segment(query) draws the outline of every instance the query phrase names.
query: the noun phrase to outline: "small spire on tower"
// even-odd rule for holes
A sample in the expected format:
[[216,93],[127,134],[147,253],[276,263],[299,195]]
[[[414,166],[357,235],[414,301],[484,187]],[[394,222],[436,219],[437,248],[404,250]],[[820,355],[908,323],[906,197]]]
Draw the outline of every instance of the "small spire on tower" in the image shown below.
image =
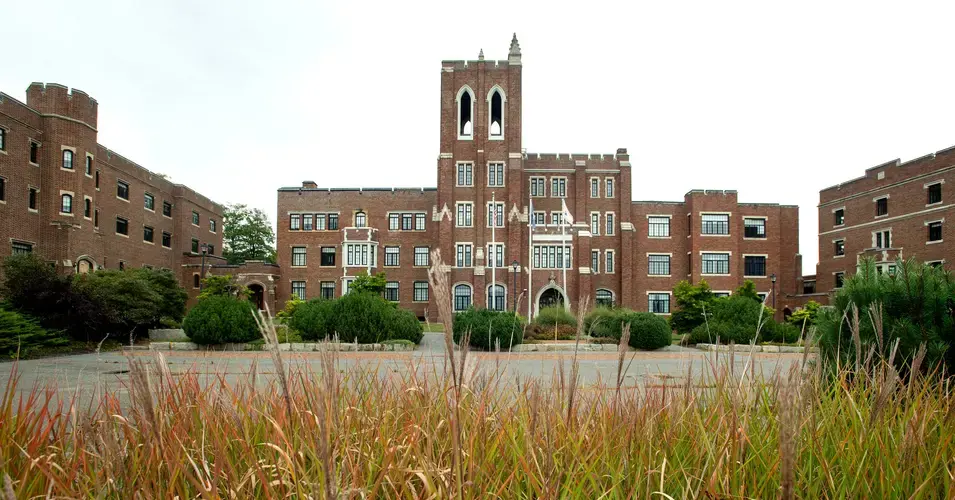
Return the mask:
[[481,48],[479,53],[478,60],[479,60],[483,61],[485,58],[483,51],[483,48]]
[[509,63],[514,64],[520,64],[521,60],[521,52],[519,43],[515,33],[514,33],[511,41],[508,58]]

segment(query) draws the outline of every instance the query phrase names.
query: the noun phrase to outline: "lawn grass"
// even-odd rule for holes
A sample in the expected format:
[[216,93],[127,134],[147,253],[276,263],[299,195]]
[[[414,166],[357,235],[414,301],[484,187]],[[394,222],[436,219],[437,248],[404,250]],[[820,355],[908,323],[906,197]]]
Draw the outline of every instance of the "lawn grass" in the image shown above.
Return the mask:
[[444,327],[441,323],[421,322],[422,326],[424,330],[424,333],[444,333]]

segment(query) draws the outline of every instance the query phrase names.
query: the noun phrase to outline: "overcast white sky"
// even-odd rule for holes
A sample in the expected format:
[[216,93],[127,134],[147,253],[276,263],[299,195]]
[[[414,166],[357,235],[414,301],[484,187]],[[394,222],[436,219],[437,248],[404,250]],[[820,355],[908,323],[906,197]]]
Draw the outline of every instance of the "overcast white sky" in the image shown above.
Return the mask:
[[633,162],[633,199],[679,200],[692,188],[737,189],[741,201],[799,204],[804,273],[812,273],[817,259],[817,206],[819,189],[862,175],[864,169],[896,158],[911,159],[955,144],[955,72],[951,24],[955,4],[902,2],[610,2],[319,2],[207,0],[119,1],[0,0],[5,51],[0,68],[0,90],[21,99],[30,81],[56,82],[85,90],[99,101],[99,142],[150,169],[192,187],[221,203],[243,202],[276,215],[276,189],[310,179],[325,187],[390,186],[434,186],[438,151],[440,60],[475,58],[482,47],[488,59],[505,59],[512,32],[517,32],[523,54],[523,145],[529,152],[608,153],[627,146]]

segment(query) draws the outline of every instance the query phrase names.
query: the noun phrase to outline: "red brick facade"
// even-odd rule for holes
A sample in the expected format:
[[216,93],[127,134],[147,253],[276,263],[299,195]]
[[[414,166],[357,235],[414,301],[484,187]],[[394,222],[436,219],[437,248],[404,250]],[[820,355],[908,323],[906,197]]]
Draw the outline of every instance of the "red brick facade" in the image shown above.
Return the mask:
[[[788,298],[801,292],[801,258],[798,252],[798,208],[790,205],[738,203],[736,191],[691,190],[681,202],[631,201],[631,160],[625,147],[612,154],[535,154],[525,152],[521,139],[522,64],[520,50],[515,37],[507,61],[443,61],[441,75],[440,149],[437,162],[437,188],[409,189],[322,189],[312,182],[278,190],[278,261],[283,271],[277,291],[279,306],[292,295],[294,285],[309,298],[342,294],[349,280],[361,271],[384,272],[398,291],[385,293],[421,316],[435,317],[432,290],[422,291],[427,282],[426,265],[415,265],[415,247],[439,250],[446,265],[455,306],[487,306],[493,274],[504,293],[498,304],[510,310],[519,296],[519,312],[534,315],[541,303],[558,296],[573,308],[583,297],[665,314],[673,309],[671,290],[678,281],[706,279],[717,291],[731,292],[749,278],[763,294],[775,289],[778,312],[799,302]],[[561,204],[565,202],[574,223],[563,226],[570,257],[566,271],[557,264],[561,245]],[[504,209],[493,232],[489,218],[492,199]],[[503,254],[493,270],[488,244],[503,244]],[[330,260],[321,265],[323,248]],[[511,271],[512,262],[518,262],[518,273]],[[744,276],[748,264],[753,276]],[[751,225],[749,238],[743,225]]]
[[[193,298],[196,294],[191,285],[191,274],[183,265],[201,260],[192,250],[193,238],[201,245],[210,245],[215,255],[222,251],[222,207],[187,187],[173,183],[127,159],[97,142],[97,102],[84,92],[57,84],[32,83],[26,91],[26,104],[0,92],[0,126],[3,142],[0,151],[0,177],[3,183],[3,195],[0,201],[0,259],[15,251],[34,251],[63,272],[85,272],[91,269],[148,266],[173,269]],[[126,234],[121,234],[117,218],[126,221]],[[30,207],[31,189],[34,193],[35,207]],[[69,196],[70,206],[65,206],[64,195]],[[148,229],[152,230],[152,242],[148,241]],[[193,224],[194,213],[198,215],[199,223]]]

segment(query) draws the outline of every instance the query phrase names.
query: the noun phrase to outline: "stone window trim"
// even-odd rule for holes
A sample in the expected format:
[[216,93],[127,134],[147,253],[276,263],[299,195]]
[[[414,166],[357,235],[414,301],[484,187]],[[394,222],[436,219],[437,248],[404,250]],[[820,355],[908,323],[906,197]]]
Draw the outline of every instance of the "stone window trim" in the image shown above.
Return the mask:
[[886,204],[886,213],[882,214],[878,214],[878,211],[874,217],[875,218],[882,218],[888,216],[888,201],[890,198],[890,194],[886,193],[887,194],[877,196],[872,199],[872,202],[876,204],[876,210],[878,210],[878,205],[879,201],[884,199]]
[[[934,224],[939,224],[944,227],[945,218],[930,220],[923,223],[924,227],[928,228],[930,226]],[[924,243],[927,245],[931,245],[936,244],[943,243],[944,238],[939,239],[934,241],[928,240]]]
[[[547,178],[543,176],[531,176],[528,181],[530,186],[530,196],[533,198],[542,198],[546,197],[547,189]],[[534,185],[540,186],[541,188],[537,194],[535,194]]]
[[[148,226],[144,225],[143,228],[143,233],[144,235],[143,242],[150,245],[155,245],[155,228],[151,226]],[[145,237],[146,228],[152,231],[152,236],[153,240],[147,240]]]
[[[150,212],[155,213],[155,208],[156,200],[155,196],[148,192],[144,192],[144,210],[146,210]],[[153,208],[149,208],[146,205],[145,201],[148,197],[152,199],[152,204]]]
[[[413,302],[420,303],[425,303],[429,302],[429,283],[426,281],[418,280],[413,282]],[[423,296],[423,298],[419,298]]]
[[[667,295],[668,299],[667,303],[668,305],[668,309],[673,309],[669,307],[672,303],[672,291],[668,290],[649,290],[645,292],[649,302],[649,300],[651,295]],[[672,313],[669,312],[664,313],[652,313],[660,316],[668,316]],[[648,305],[648,311],[650,308]]]
[[710,250],[702,250],[698,252],[701,257],[700,276],[732,276],[732,267],[730,267],[728,273],[709,273],[703,272],[703,268],[702,259],[703,255],[708,254],[723,254],[727,255],[727,262],[731,264],[732,258],[732,251]]
[[[496,84],[489,89],[486,100],[487,108],[487,140],[492,141],[501,141],[505,140],[505,135],[507,120],[506,115],[507,105],[507,96],[503,89],[500,85]],[[495,135],[491,133],[492,127],[492,99],[495,92],[499,93],[501,102],[500,133]]]
[[[744,240],[762,241],[766,241],[768,237],[767,230],[768,222],[770,217],[763,215],[743,215],[743,230]],[[745,237],[746,227],[746,220],[752,220],[754,219],[760,219],[763,221],[763,225],[764,235],[761,237]]]
[[[171,232],[166,231],[162,231],[161,234],[161,245],[164,249],[171,250],[172,248],[172,243],[171,241],[173,236]],[[171,243],[167,246],[165,242],[167,235],[170,242]]]
[[[648,264],[647,273],[647,277],[654,278],[668,278],[672,277],[672,273],[673,259],[672,253],[660,252],[647,252],[646,256]],[[649,261],[651,256],[665,256],[669,257],[670,263],[669,262],[670,272],[667,274],[651,274],[649,267]]]
[[[464,85],[458,90],[455,100],[455,130],[455,134],[458,140],[472,141],[475,134],[474,117],[475,119],[474,107],[475,99],[473,90],[468,85]],[[469,115],[471,128],[469,134],[464,134],[462,119],[462,99],[466,93],[470,99],[470,106]]]
[[35,186],[31,184],[32,185],[28,185],[28,194],[34,194],[35,199],[36,203],[35,204],[36,208],[30,208],[29,203],[29,198],[28,201],[28,205],[27,207],[29,212],[34,213],[39,213],[39,197],[41,193],[40,188]]
[[[551,176],[548,180],[547,185],[548,183],[551,189],[550,197],[555,198],[567,198],[568,178],[567,176]],[[555,181],[562,181],[563,195],[560,193],[555,193],[553,188],[554,188]]]
[[[77,148],[72,146],[61,145],[61,161],[59,169],[62,171],[71,172],[75,172],[75,166],[74,164],[77,152]],[[65,168],[65,154],[66,150],[71,152],[70,159],[70,168]]]
[[[617,266],[616,255],[616,251],[612,249],[608,249],[603,253],[605,253],[604,260],[604,273],[609,274],[615,274]],[[612,267],[607,265],[608,262],[612,263]]]
[[190,213],[192,214],[191,223],[193,226],[198,227],[200,226],[198,218],[199,214],[195,210]]
[[[500,311],[508,311],[508,292],[506,284],[499,281],[495,284],[488,284],[485,288],[486,295],[485,296],[485,303],[489,310],[490,309]],[[494,293],[494,301],[496,302],[500,301],[502,308],[498,309],[496,304],[492,304],[491,297],[492,288],[496,286]]]
[[[386,267],[395,268],[400,267],[401,245],[384,245],[384,257],[382,267]],[[396,262],[392,264],[389,264],[389,255],[393,254],[396,255],[395,260]]]
[[833,245],[833,249],[835,249],[835,244],[839,242],[842,242],[843,254],[839,255],[833,255],[833,258],[837,258],[836,259],[845,257],[845,238],[835,238],[837,239],[832,239],[831,241]]
[[[307,246],[301,245],[291,245],[291,261],[290,268],[307,268]],[[299,256],[301,264],[294,263]],[[301,251],[299,254],[299,250]]]
[[87,201],[89,201],[91,208],[93,205],[93,201],[92,197],[84,195],[83,200],[84,198],[84,219],[88,220],[92,220],[92,212],[91,210],[90,216],[86,216],[85,213],[85,205]]
[[[454,247],[453,264],[454,262],[453,268],[466,269],[473,269],[476,258],[473,242],[455,242]],[[470,249],[470,265],[465,265],[467,264],[466,259],[462,266],[458,266],[458,253],[459,247],[463,247],[467,248],[468,246]]]
[[[172,211],[173,207],[172,203],[169,202],[165,200],[163,200],[163,211],[162,213],[163,217],[167,218],[172,219]],[[170,208],[169,213],[169,215],[166,215],[165,211],[165,207],[168,202]]]
[[[485,218],[486,228],[491,228],[492,226],[496,229],[503,229],[507,220],[506,205],[506,201],[487,201],[486,203]],[[492,216],[498,214],[492,214],[492,203],[497,204],[500,209],[500,224],[498,225],[492,224],[492,222],[497,222],[492,220]]]
[[600,198],[600,190],[601,178],[594,176],[589,177],[589,182],[590,192],[589,197],[592,199]]
[[[507,182],[507,161],[488,161],[486,164],[486,187],[495,188],[502,188],[506,186]],[[496,184],[496,175],[495,178],[495,182],[492,184],[492,165],[494,166],[501,165],[501,171],[500,184]],[[501,139],[490,139],[493,140],[503,140]]]
[[[455,204],[455,211],[454,215],[455,219],[455,227],[468,228],[474,227],[474,202],[465,200],[466,201],[457,201]],[[459,221],[459,211],[461,206],[470,206],[470,223],[466,223],[462,224],[461,222],[467,222],[467,211],[465,208],[465,216],[463,221]]]
[[[389,221],[389,225],[388,230],[391,231],[406,232],[410,231],[419,232],[425,232],[427,229],[416,229],[415,221],[412,219],[412,229],[402,229],[400,217],[403,215],[410,215],[414,216],[419,215],[425,215],[426,217],[430,214],[426,211],[416,210],[395,210],[386,212],[386,216]],[[398,229],[391,229],[390,221],[393,215],[397,215],[399,218],[399,224]],[[325,215],[320,213],[317,215]]]
[[646,217],[648,221],[648,226],[650,218],[665,218],[671,221],[669,225],[671,229],[667,232],[671,235],[665,236],[655,236],[649,235],[649,228],[647,239],[672,239],[672,221],[673,215],[671,214],[647,214]]
[[[37,152],[42,146],[42,142],[33,138],[29,138],[28,141],[30,145],[30,150],[32,151],[35,145]],[[37,161],[28,160],[30,165],[36,167],[40,167],[39,160],[39,155],[37,155]]]
[[9,135],[10,129],[4,126],[0,125],[0,154],[7,155],[6,146],[9,140]]
[[[424,268],[430,267],[430,246],[424,246],[418,245],[414,247],[414,261],[413,267]],[[423,254],[425,258],[425,264],[419,264],[419,259]]]
[[[75,193],[71,191],[61,190],[59,192],[59,198],[61,201],[60,206],[58,210],[59,215],[61,216],[74,217],[75,207],[73,206],[73,202],[75,199]],[[63,212],[63,205],[62,201],[64,197],[64,195],[68,195],[70,198],[70,212]]]
[[6,184],[7,178],[3,176],[0,176],[0,190],[0,204],[6,204],[6,191],[8,187]]
[[[117,186],[116,199],[120,200],[126,203],[130,202],[129,198],[130,192],[130,183],[120,178],[117,178]],[[121,185],[125,185],[126,189],[127,197],[125,198],[119,196],[118,187]]]
[[22,246],[30,246],[30,254],[37,250],[38,244],[34,241],[14,238],[10,238],[9,241],[11,246],[15,247],[19,245]]
[[116,220],[117,224],[120,220],[122,220],[126,222],[126,228],[127,234],[125,234],[121,233],[116,230],[117,229],[114,225],[114,231],[116,235],[125,238],[129,239],[128,231],[129,233],[129,219],[124,217],[118,216],[117,215]]
[[833,288],[836,289],[840,289],[843,287],[841,286],[837,286],[837,283],[836,276],[841,274],[844,281],[845,273],[844,271],[835,271],[831,273],[833,277]]
[[[91,165],[94,163],[95,159],[94,155],[90,153],[87,152],[85,156],[86,162]],[[93,170],[90,170],[88,174],[86,170],[85,170],[84,171],[84,175],[88,178],[93,178]],[[85,166],[84,164],[84,170]]]
[[[890,227],[884,227],[870,232],[872,236],[871,242],[872,244],[871,249],[888,249],[893,248],[891,245],[893,239],[893,229],[890,225]],[[884,241],[882,242],[882,246],[877,245],[877,239],[881,238],[886,236],[886,232],[889,245],[885,245]]]
[[601,234],[600,227],[601,229],[600,220],[600,211],[590,211],[590,228],[592,236],[598,236]]
[[[745,253],[741,255],[743,262],[743,267],[744,279],[764,279],[768,278],[770,273],[769,270],[769,254],[755,254]],[[746,269],[745,264],[746,257],[763,257],[766,265],[766,275],[746,275],[745,272]]]
[[[732,212],[704,211],[706,212],[699,212],[700,220],[700,237],[731,237],[730,226],[732,218]],[[704,225],[703,221],[703,217],[707,215],[723,215],[727,216],[727,222],[726,220],[727,228],[726,233],[704,233],[702,230]]]
[[95,185],[95,189],[96,191],[100,191],[101,189],[99,183],[99,179],[101,175],[101,171],[100,169],[96,169],[95,173],[94,173],[96,181]]
[[609,211],[604,213],[605,223],[605,236],[613,236],[617,233],[616,229],[617,225],[616,214],[614,211]]
[[616,191],[615,178],[613,177],[605,177],[604,180],[604,197],[610,199],[615,197],[615,189]]
[[[942,178],[933,181],[927,182],[923,184],[923,190],[928,191],[932,187],[936,185],[944,185],[946,179]],[[924,207],[932,207],[937,206],[942,204],[944,200],[939,198],[939,201],[932,203],[926,203]]]
[[467,161],[460,161],[455,163],[455,169],[454,173],[455,177],[455,187],[473,187],[474,181],[474,163]]

